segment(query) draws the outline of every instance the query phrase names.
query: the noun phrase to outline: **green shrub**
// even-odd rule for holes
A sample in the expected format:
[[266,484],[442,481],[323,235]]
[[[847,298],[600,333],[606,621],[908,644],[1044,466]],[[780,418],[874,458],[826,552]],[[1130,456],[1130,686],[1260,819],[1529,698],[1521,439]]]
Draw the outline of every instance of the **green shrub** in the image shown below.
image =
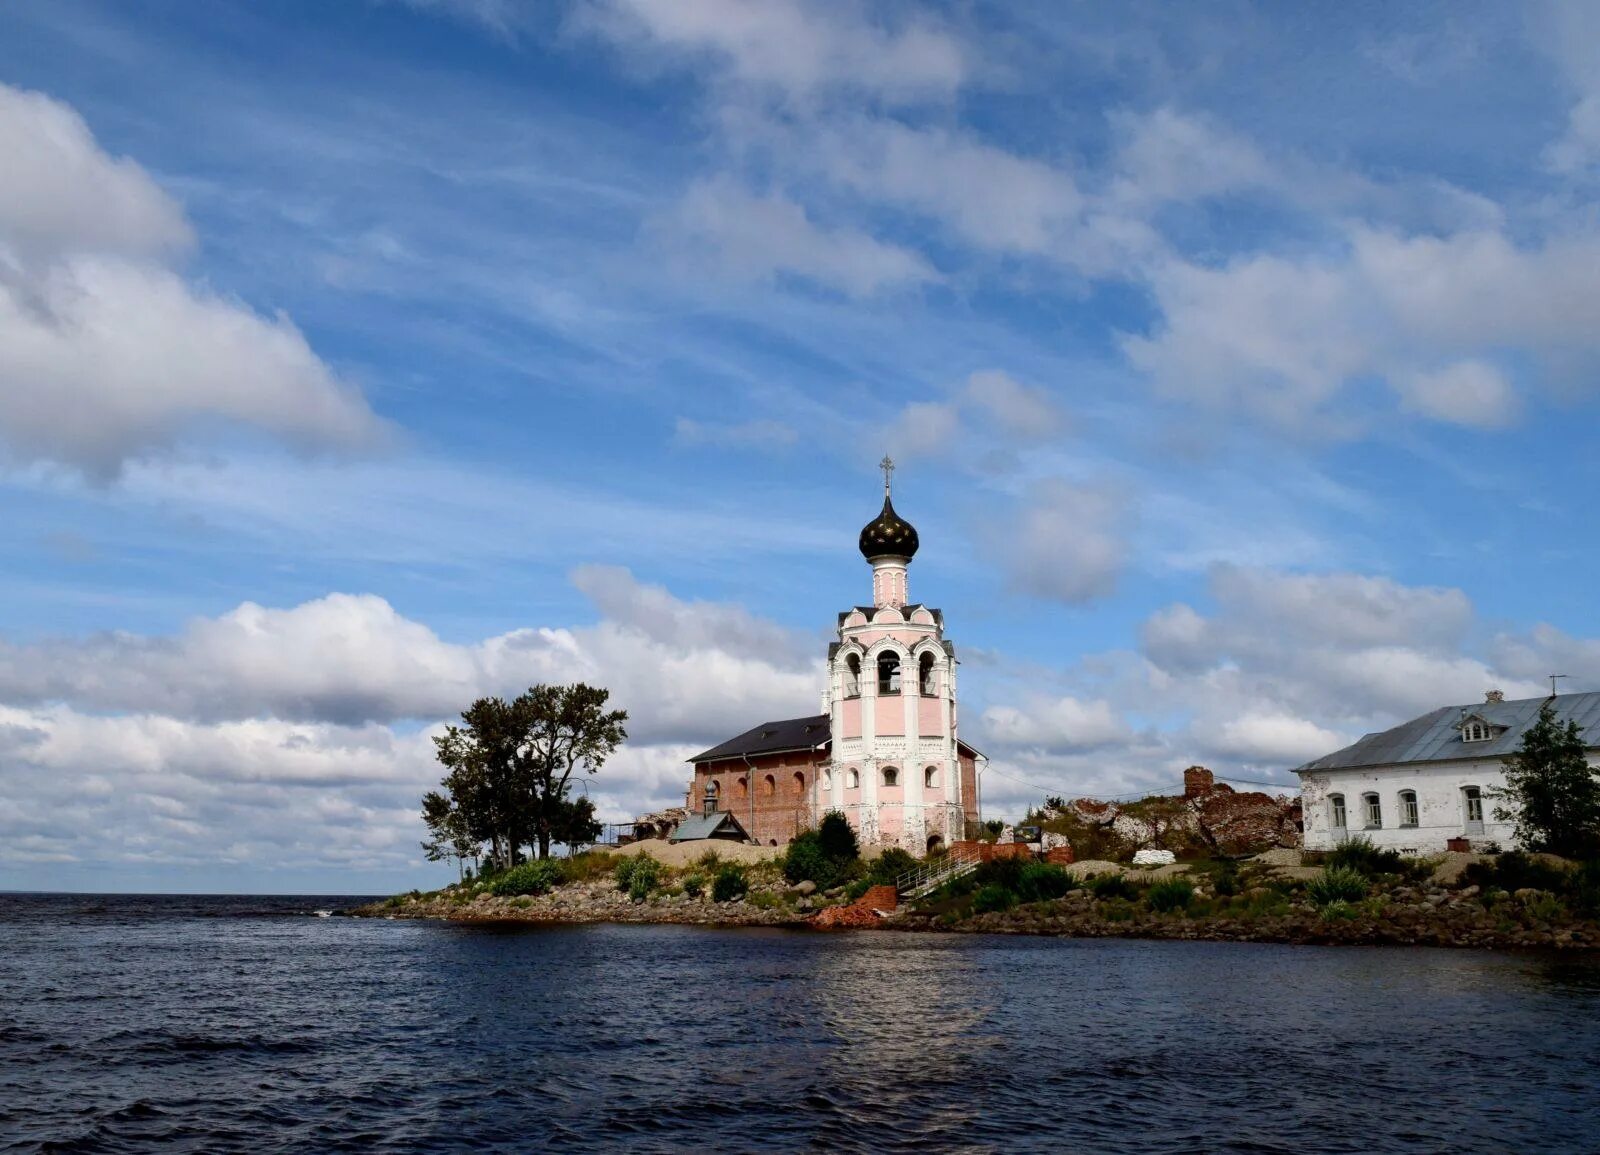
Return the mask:
[[1325,865],[1330,868],[1341,868],[1355,871],[1369,878],[1387,874],[1400,874],[1406,871],[1406,860],[1397,851],[1377,848],[1366,836],[1356,836],[1343,841],[1324,855]]
[[713,880],[712,893],[713,900],[720,903],[743,898],[748,891],[748,881],[745,871],[737,865],[727,863],[718,870]]
[[562,865],[557,859],[542,859],[523,863],[498,875],[488,888],[491,893],[500,897],[545,894],[565,880]]
[[1018,898],[1015,892],[1001,885],[991,883],[980,888],[975,895],[973,902],[974,913],[984,913],[1009,910],[1017,904]]
[[1309,896],[1318,907],[1325,907],[1338,902],[1348,903],[1358,901],[1366,897],[1369,887],[1368,879],[1361,872],[1346,866],[1330,866],[1325,868],[1320,876],[1310,881],[1307,887]]
[[1115,922],[1125,922],[1133,919],[1135,911],[1131,901],[1118,897],[1105,902],[1100,910],[1101,916],[1108,921]]
[[1565,920],[1568,912],[1565,903],[1556,895],[1543,890],[1525,899],[1522,909],[1535,920],[1548,922]]
[[696,865],[707,871],[714,871],[723,863],[720,854],[714,849],[707,849],[696,861]]
[[409,899],[409,895],[394,895],[385,900],[383,905],[387,908],[398,908],[404,906]]
[[1237,864],[1231,861],[1224,861],[1212,875],[1212,887],[1216,895],[1220,897],[1231,897],[1240,893],[1240,884]]
[[1348,902],[1343,900],[1335,900],[1319,907],[1319,915],[1323,921],[1354,921],[1358,915],[1357,909]]
[[661,876],[661,863],[646,854],[623,856],[615,865],[614,876],[618,890],[627,893],[637,901],[649,895],[659,884]]
[[1021,858],[996,858],[981,864],[972,874],[974,888],[981,889],[987,886],[998,886],[1016,892],[1020,885],[1022,872],[1025,863]]
[[562,860],[564,880],[569,882],[588,881],[611,873],[614,869],[616,858],[611,853],[594,851],[585,851]]
[[1096,899],[1103,900],[1117,899],[1130,901],[1137,898],[1138,891],[1134,884],[1121,874],[1105,874],[1093,878],[1089,883],[1089,888]]
[[1567,882],[1567,892],[1574,908],[1585,915],[1592,917],[1600,913],[1600,860],[1592,860],[1582,864],[1569,875]]
[[868,879],[857,879],[846,885],[844,892],[845,898],[849,901],[853,902],[863,897],[872,884]]
[[867,877],[873,885],[894,885],[900,877],[917,868],[918,862],[909,852],[897,847],[891,847],[886,849],[872,862]]
[[853,874],[854,859],[842,859],[829,854],[824,846],[819,830],[808,830],[800,833],[789,845],[783,857],[782,867],[784,876],[791,884],[811,880],[821,889],[829,889],[847,880]]
[[1063,897],[1077,886],[1077,880],[1064,868],[1056,865],[1034,862],[1025,864],[1020,872],[1016,892],[1020,900],[1027,903],[1040,902]]
[[645,901],[659,886],[663,869],[658,861],[645,855],[640,855],[635,858],[636,865],[630,873],[628,891],[629,897],[635,902]]
[[849,862],[859,858],[860,852],[856,834],[845,815],[838,811],[829,811],[822,817],[817,830],[822,851],[830,858],[841,862]]
[[1153,910],[1163,913],[1186,909],[1194,896],[1194,888],[1187,880],[1180,878],[1164,878],[1152,884],[1145,893],[1146,899]]
[[704,875],[698,872],[692,872],[683,879],[682,886],[685,893],[693,898],[699,898],[705,893],[706,885],[706,880]]

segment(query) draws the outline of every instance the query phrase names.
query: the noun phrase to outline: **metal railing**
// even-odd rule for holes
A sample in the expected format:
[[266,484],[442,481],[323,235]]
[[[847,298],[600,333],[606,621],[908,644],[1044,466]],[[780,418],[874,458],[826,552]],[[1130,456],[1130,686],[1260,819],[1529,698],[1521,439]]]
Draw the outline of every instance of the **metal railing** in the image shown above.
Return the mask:
[[980,853],[973,847],[955,847],[945,854],[897,877],[895,884],[897,894],[903,898],[910,899],[918,898],[930,893],[945,883],[974,871],[981,863]]

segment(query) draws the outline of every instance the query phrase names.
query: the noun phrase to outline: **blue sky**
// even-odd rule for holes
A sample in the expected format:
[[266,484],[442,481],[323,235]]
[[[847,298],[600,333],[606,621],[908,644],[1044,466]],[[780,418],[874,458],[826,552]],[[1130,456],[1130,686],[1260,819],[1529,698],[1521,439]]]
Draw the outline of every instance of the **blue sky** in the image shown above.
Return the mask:
[[1593,195],[1600,156],[1600,23],[1589,5],[1346,5],[1303,13],[1256,5],[966,5],[640,0],[102,4],[57,0],[7,5],[0,29],[0,316],[0,887],[378,890],[436,877],[416,860],[415,797],[436,779],[427,734],[474,695],[576,676],[610,685],[634,720],[634,742],[591,787],[609,818],[673,802],[686,755],[758,720],[814,710],[828,626],[870,589],[853,537],[875,508],[878,457],[896,454],[897,507],[922,531],[912,594],[942,607],[962,656],[963,732],[993,757],[985,801],[1012,815],[1040,796],[1167,789],[1193,761],[1244,779],[1291,783],[1290,768],[1371,730],[1493,687],[1531,695],[1549,671],[1600,687],[1590,576],[1600,245]]

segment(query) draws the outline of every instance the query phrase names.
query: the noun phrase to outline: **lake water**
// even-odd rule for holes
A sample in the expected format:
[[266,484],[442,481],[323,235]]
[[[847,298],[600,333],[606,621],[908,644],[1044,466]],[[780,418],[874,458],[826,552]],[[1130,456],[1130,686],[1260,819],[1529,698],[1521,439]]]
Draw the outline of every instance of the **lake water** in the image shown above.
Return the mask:
[[0,1151],[680,1151],[1469,1152],[1600,1151],[1600,961],[1562,956],[1415,949],[1341,948],[625,926],[492,927],[314,917],[345,900],[0,895]]

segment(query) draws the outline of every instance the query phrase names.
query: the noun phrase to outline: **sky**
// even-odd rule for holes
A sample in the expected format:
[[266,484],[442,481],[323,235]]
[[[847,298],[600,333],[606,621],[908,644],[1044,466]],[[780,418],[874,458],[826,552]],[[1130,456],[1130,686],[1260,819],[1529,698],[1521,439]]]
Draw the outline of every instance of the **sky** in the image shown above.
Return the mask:
[[1188,764],[1292,791],[1294,766],[1437,706],[1544,692],[1600,688],[1593,518],[1600,322],[1600,9],[1588,3],[1263,5],[694,0],[214,0],[17,0],[0,10],[0,780],[0,888],[371,893],[444,881],[451,868],[422,862],[417,799],[441,777],[430,738],[476,696],[580,679],[609,687],[631,740],[585,787],[607,821],[683,801],[687,756],[761,721],[815,712],[836,613],[871,596],[854,535],[878,510],[880,456],[894,454],[896,508],[920,530],[911,597],[941,608],[960,659],[961,735],[986,753],[985,815],[1015,818],[1044,797],[1172,791]]

